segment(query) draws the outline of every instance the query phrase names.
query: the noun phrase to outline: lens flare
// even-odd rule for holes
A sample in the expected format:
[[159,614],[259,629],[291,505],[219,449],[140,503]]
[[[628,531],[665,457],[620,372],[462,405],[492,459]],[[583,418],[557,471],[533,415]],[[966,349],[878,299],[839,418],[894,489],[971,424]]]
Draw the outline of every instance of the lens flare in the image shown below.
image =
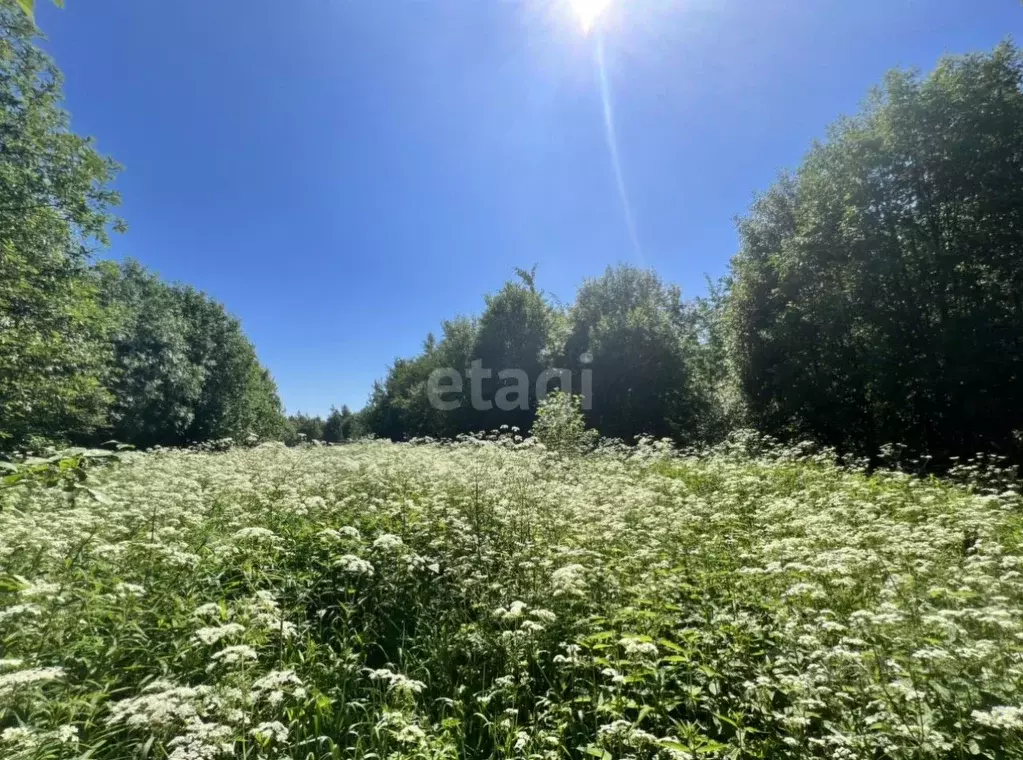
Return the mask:
[[612,0],[569,0],[570,4],[578,17],[584,34],[588,34],[591,30],[600,16],[609,5]]
[[645,262],[639,240],[630,202],[627,193],[620,160],[609,86],[605,63],[603,41],[598,34],[597,45],[597,63],[603,109],[606,139],[628,234],[637,260],[645,267]]

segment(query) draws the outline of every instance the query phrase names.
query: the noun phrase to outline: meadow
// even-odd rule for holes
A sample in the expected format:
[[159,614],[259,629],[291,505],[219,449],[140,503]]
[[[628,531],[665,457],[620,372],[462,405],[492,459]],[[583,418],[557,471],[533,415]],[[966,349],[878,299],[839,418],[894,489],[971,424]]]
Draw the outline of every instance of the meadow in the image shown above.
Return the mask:
[[176,450],[126,454],[119,464],[93,471],[89,490],[21,487],[0,492],[0,758],[14,759],[415,758],[955,758],[1023,756],[1023,527],[1020,495],[979,467],[953,482],[835,464],[828,455],[752,446],[747,439],[696,453],[649,440],[634,448],[606,445],[585,456],[561,456],[507,432],[450,443],[368,441],[333,447],[266,445],[217,453]]

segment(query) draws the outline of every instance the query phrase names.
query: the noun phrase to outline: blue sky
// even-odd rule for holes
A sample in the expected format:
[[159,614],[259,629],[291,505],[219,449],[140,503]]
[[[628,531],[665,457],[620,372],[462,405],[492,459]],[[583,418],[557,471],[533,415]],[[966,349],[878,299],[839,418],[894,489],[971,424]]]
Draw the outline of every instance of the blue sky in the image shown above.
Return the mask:
[[113,255],[131,255],[167,277],[203,288],[239,317],[278,383],[288,411],[326,412],[332,404],[360,407],[393,358],[417,352],[426,333],[454,314],[480,312],[483,294],[499,288],[517,266],[539,265],[539,284],[568,303],[580,281],[619,261],[647,264],[692,296],[704,291],[704,274],[720,277],[736,247],[733,218],[842,113],[850,113],[892,66],[932,67],[940,55],[989,49],[1005,37],[1023,37],[1023,8],[1013,0],[616,0],[599,23],[623,180],[639,248],[631,241],[606,137],[594,33],[584,37],[565,0],[68,0],[66,10],[40,6],[38,20],[66,77],[67,102],[76,132],[96,136],[100,149],[126,166],[118,182],[129,231],[114,242]]

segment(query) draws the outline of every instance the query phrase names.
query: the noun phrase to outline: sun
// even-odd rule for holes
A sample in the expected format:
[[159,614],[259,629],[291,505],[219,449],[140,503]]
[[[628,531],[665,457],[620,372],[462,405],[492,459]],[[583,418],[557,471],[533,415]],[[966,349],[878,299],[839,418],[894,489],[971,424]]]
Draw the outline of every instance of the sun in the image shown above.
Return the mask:
[[608,6],[612,0],[568,0],[579,19],[584,34],[588,34],[593,27],[599,17]]

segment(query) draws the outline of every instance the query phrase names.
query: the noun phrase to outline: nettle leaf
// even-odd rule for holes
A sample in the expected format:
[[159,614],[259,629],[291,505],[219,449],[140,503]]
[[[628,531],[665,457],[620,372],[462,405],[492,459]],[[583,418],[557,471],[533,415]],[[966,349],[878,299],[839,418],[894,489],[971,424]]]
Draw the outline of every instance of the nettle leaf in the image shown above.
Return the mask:
[[685,650],[681,646],[674,642],[664,638],[657,639],[658,644],[668,649],[677,652],[681,652]]
[[0,577],[0,592],[7,592],[11,593],[18,592],[25,588],[25,584],[12,576],[4,575]]

